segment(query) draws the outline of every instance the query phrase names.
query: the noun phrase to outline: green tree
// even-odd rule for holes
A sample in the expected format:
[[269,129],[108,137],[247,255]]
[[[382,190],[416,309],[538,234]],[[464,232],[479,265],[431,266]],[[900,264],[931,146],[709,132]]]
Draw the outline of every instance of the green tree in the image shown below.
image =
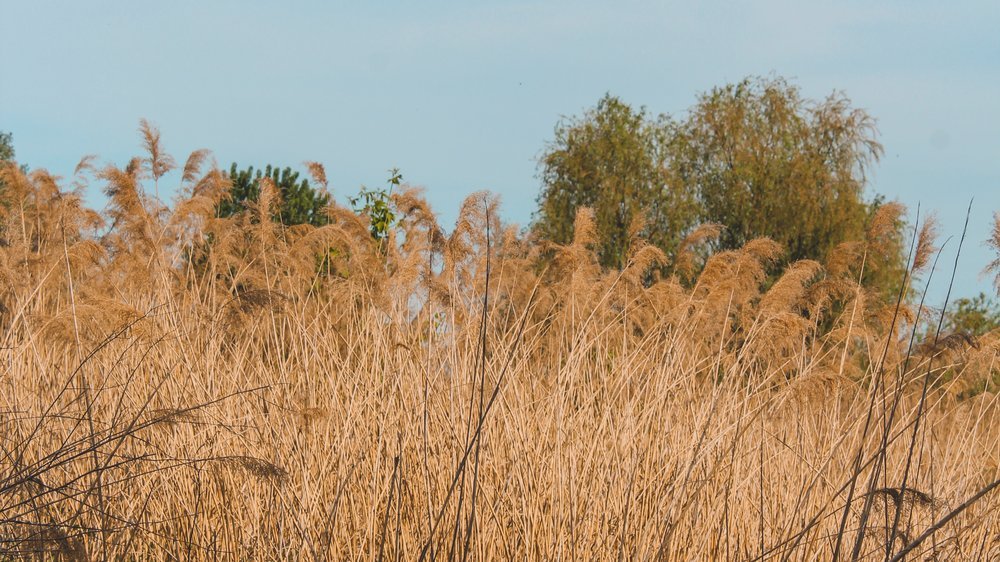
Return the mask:
[[392,190],[400,185],[402,181],[402,176],[397,167],[389,170],[388,189],[369,189],[362,185],[357,197],[350,197],[349,200],[356,213],[367,216],[370,222],[370,234],[380,245],[389,237],[389,232],[396,220],[396,211],[392,203]]
[[[2,168],[6,163],[14,161],[15,156],[15,152],[11,133],[0,131],[0,168]],[[0,179],[0,189],[4,189],[5,185],[2,179]],[[27,166],[21,166],[22,171],[27,172]]]
[[8,132],[4,132],[0,131],[0,162],[14,161],[15,155],[12,138],[12,134]]
[[990,331],[1000,327],[1000,308],[994,300],[988,297],[983,292],[977,296],[970,298],[959,298],[950,308],[945,317],[946,331],[950,333],[959,333],[971,336],[980,336]]
[[719,242],[723,248],[735,248],[756,237],[766,236],[785,245],[789,259],[823,259],[833,247],[846,240],[862,240],[872,209],[864,198],[867,170],[882,156],[882,148],[877,140],[874,120],[863,110],[852,108],[847,97],[835,93],[819,103],[802,98],[798,89],[780,78],[766,79],[757,78],[714,89],[703,95],[688,116],[672,129],[669,165],[687,192],[697,193],[701,221],[721,223],[726,227]]
[[[593,207],[601,241],[600,258],[604,266],[621,267],[627,253],[629,225],[640,212],[646,218],[644,236],[669,254],[696,223],[719,223],[725,227],[716,249],[734,249],[757,237],[769,237],[785,246],[789,261],[806,258],[824,260],[833,248],[847,240],[864,241],[868,224],[882,200],[878,195],[866,201],[867,171],[883,154],[873,119],[838,93],[818,102],[803,98],[798,89],[779,78],[755,78],[709,91],[682,118],[650,117],[644,108],[637,110],[608,94],[580,118],[563,119],[556,127],[555,137],[540,157],[542,187],[533,226],[540,236],[562,244],[571,240],[576,209],[585,206]],[[890,293],[902,263],[897,230],[880,245],[880,254],[866,272],[865,281]]]
[[217,209],[218,216],[227,217],[245,210],[247,201],[256,201],[260,193],[260,181],[262,177],[269,177],[279,189],[282,201],[279,215],[273,218],[286,225],[309,224],[319,226],[327,223],[328,219],[322,211],[330,202],[330,195],[324,191],[310,187],[308,179],[300,179],[300,174],[288,167],[281,169],[267,165],[262,171],[251,166],[243,170],[238,169],[237,164],[233,163],[228,175],[232,182],[231,199],[221,202]]
[[540,157],[542,188],[533,227],[543,238],[564,244],[572,239],[576,211],[582,207],[593,207],[601,246],[598,250],[600,261],[605,267],[622,267],[627,256],[629,239],[628,233],[633,221],[641,212],[646,222],[643,234],[653,243],[668,251],[676,247],[682,234],[696,219],[694,194],[669,181],[669,169],[666,165],[669,145],[669,123],[666,117],[653,118],[647,115],[645,108],[635,110],[614,96],[606,95],[581,118],[562,119],[555,129],[555,138]]

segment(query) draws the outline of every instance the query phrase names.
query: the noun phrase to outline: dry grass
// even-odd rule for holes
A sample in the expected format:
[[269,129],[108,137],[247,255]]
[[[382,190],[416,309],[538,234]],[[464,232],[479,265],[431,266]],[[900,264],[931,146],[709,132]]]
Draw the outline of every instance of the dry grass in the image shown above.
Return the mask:
[[[720,232],[715,224],[695,231],[675,259],[635,239],[629,265],[623,272],[602,272],[596,265],[591,215],[580,213],[574,244],[562,248],[524,238],[498,222],[497,201],[482,193],[470,197],[452,234],[446,237],[417,190],[402,190],[393,196],[404,218],[384,251],[371,239],[365,219],[334,205],[329,226],[286,228],[266,220],[276,203],[273,185],[246,215],[220,220],[211,211],[227,194],[228,182],[216,169],[201,173],[205,153],[195,153],[184,168],[181,198],[168,208],[146,193],[145,181],[157,182],[174,161],[159,151],[159,133],[143,122],[149,157],[96,175],[111,197],[107,224],[46,173],[4,168],[0,291],[3,369],[0,373],[0,548],[11,558],[101,560],[513,560],[708,559],[827,560],[838,548],[842,559],[884,560],[915,544],[908,560],[979,560],[1000,557],[1000,503],[990,492],[998,477],[1000,429],[996,396],[988,391],[960,401],[960,394],[995,372],[999,334],[973,342],[929,341],[909,355],[908,319],[920,316],[917,304],[885,305],[854,281],[900,208],[888,207],[867,240],[839,248],[828,264],[797,262],[767,286],[782,249],[766,239],[710,256],[698,248]],[[930,227],[920,235],[919,266],[932,251]],[[649,276],[657,263],[677,266],[675,277]],[[321,165],[308,164],[313,176],[326,180]]]

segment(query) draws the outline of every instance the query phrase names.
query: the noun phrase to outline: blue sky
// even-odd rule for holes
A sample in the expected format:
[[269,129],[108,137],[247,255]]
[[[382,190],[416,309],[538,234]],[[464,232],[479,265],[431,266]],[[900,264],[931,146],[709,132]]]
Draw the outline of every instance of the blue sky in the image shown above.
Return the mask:
[[390,167],[400,167],[406,181],[426,187],[430,201],[446,225],[454,220],[461,198],[474,190],[489,189],[502,195],[506,219],[526,225],[539,187],[535,162],[561,116],[580,114],[607,91],[654,113],[684,114],[702,91],[752,75],[781,74],[815,99],[839,89],[877,118],[887,155],[874,172],[871,189],[910,206],[938,210],[945,234],[959,235],[970,198],[976,198],[956,285],[960,295],[991,289],[978,273],[992,257],[983,244],[1000,203],[1000,2],[849,1],[673,2],[253,2],[64,2],[3,0],[0,21],[0,130],[13,132],[19,161],[68,176],[81,156],[96,152],[100,161],[122,164],[141,150],[137,124],[143,116],[161,128],[165,148],[179,160],[198,147],[212,149],[219,163],[300,165],[305,159],[324,162],[335,193],[342,198],[364,185],[382,185]]

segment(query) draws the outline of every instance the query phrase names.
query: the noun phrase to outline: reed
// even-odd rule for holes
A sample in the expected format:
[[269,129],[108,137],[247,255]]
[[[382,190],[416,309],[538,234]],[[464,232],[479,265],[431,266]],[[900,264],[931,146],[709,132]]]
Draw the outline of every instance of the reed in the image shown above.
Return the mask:
[[[924,342],[914,331],[928,314],[913,285],[934,270],[935,222],[922,222],[898,303],[871,293],[859,280],[887,249],[888,231],[905,209],[889,204],[874,218],[867,238],[837,247],[825,261],[782,262],[782,247],[762,238],[733,251],[710,252],[721,225],[696,228],[671,256],[644,242],[634,224],[624,270],[599,268],[593,214],[580,211],[572,243],[562,246],[523,234],[501,221],[498,198],[479,192],[463,202],[458,223],[446,234],[418,189],[405,186],[391,194],[399,220],[386,241],[374,241],[364,217],[333,203],[326,226],[287,226],[271,221],[279,193],[264,180],[261,199],[243,214],[219,219],[213,209],[228,196],[229,182],[203,150],[188,157],[170,206],[156,193],[175,161],[162,151],[156,127],[141,124],[147,156],[95,171],[85,159],[68,190],[58,177],[5,165],[0,210],[0,323],[3,327],[0,384],[0,558],[80,560],[536,560],[569,559],[771,560],[888,559],[982,560],[1000,557],[997,487],[1000,435],[997,398],[983,382],[996,374],[1000,334],[943,334]],[[86,208],[81,195],[91,181],[99,183],[111,200],[102,214]],[[326,172],[313,161],[308,171],[326,189]]]

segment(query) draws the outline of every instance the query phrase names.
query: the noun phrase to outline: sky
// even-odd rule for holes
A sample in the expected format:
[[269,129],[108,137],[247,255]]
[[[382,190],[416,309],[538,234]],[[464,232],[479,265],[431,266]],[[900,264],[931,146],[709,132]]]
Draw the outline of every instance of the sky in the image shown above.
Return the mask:
[[[182,162],[193,149],[211,148],[220,166],[277,164],[300,168],[307,159],[323,163],[335,195],[342,201],[362,186],[384,186],[390,168],[399,167],[407,183],[422,186],[444,225],[453,223],[462,198],[482,188],[502,195],[504,219],[524,225],[530,221],[539,187],[537,160],[560,119],[583,113],[607,92],[653,113],[682,117],[704,91],[754,75],[782,75],[813,100],[839,90],[876,118],[886,156],[875,168],[868,194],[880,193],[916,209],[937,211],[947,243],[929,295],[942,301],[969,203],[974,201],[954,287],[958,296],[992,291],[992,281],[979,273],[994,258],[984,243],[1000,205],[1000,1],[886,1],[618,2],[567,1],[424,2],[100,1],[0,0],[0,131],[12,132],[18,161],[68,177],[82,156],[97,153],[99,162],[123,165],[142,150],[137,123],[144,117],[161,129],[164,148]],[[102,205],[98,184],[88,200]]]

